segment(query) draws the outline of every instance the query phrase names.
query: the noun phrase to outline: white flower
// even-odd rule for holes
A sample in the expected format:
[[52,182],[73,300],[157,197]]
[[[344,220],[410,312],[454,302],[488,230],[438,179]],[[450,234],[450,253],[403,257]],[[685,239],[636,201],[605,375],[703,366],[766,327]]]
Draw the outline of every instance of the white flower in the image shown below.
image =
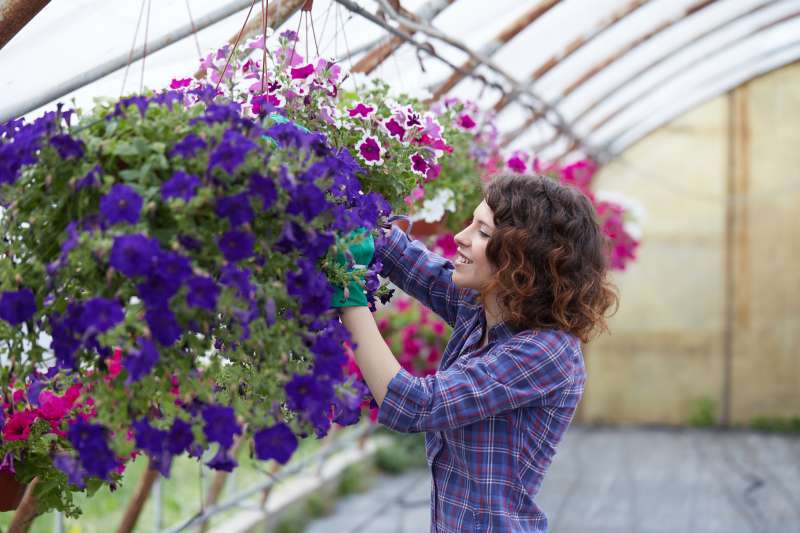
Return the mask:
[[438,190],[436,194],[433,198],[425,199],[421,208],[410,216],[412,221],[423,220],[430,223],[438,221],[442,219],[446,212],[456,212],[455,196],[454,192],[449,189],[443,188]]

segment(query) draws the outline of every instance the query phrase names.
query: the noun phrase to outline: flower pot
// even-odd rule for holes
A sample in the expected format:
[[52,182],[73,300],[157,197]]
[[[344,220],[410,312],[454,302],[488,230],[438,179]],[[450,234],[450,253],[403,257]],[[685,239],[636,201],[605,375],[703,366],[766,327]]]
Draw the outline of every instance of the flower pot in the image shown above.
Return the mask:
[[0,512],[11,511],[17,509],[25,493],[26,485],[17,481],[14,475],[7,471],[0,471]]
[[448,232],[441,220],[432,223],[420,220],[414,222],[411,232],[412,235],[417,238],[440,235]]

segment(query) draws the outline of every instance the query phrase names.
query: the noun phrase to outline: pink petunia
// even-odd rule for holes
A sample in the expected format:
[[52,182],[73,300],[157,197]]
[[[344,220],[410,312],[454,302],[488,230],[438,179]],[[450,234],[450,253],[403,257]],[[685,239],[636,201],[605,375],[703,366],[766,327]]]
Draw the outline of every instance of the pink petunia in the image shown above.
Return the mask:
[[291,67],[304,63],[304,57],[295,50],[289,49],[281,48],[276,51],[276,56],[278,60],[281,64],[287,64]]
[[34,411],[28,409],[13,413],[7,421],[3,429],[3,436],[5,441],[22,440],[27,440],[30,434],[31,426],[35,420],[37,415]]
[[438,237],[434,245],[441,250],[441,255],[446,258],[450,258],[456,255],[458,246],[452,233],[448,233],[439,237]]
[[424,118],[424,123],[423,132],[429,136],[434,139],[441,138],[442,134],[442,127],[436,119],[435,117],[430,114],[426,114]]
[[391,118],[386,121],[385,120],[383,124],[389,135],[396,138],[403,142],[406,130],[401,124],[399,124],[395,118]]
[[403,312],[407,310],[411,307],[411,303],[410,299],[406,298],[399,298],[394,301],[396,307],[399,312]]
[[375,112],[375,108],[367,105],[363,103],[358,103],[356,106],[348,110],[349,117],[355,117],[368,118]]
[[176,89],[190,86],[191,82],[192,82],[192,78],[185,78],[183,79],[172,79],[170,86],[171,89]]
[[434,180],[438,178],[441,172],[441,166],[437,164],[432,164],[428,169],[425,176],[425,182],[427,183]]
[[291,68],[291,77],[294,81],[294,79],[305,79],[309,76],[314,73],[314,66],[310,63],[301,67]]
[[66,398],[55,394],[49,391],[42,391],[39,395],[39,407],[38,411],[41,416],[49,421],[56,421],[62,419],[68,413],[72,406],[71,402]]
[[517,173],[521,174],[525,172],[527,168],[527,166],[525,162],[518,154],[508,159],[507,164],[508,168]]
[[436,321],[431,326],[434,333],[436,335],[440,337],[444,335],[445,331],[445,326],[442,322]]
[[382,165],[383,161],[382,156],[383,150],[377,138],[365,135],[357,146],[359,155],[364,162],[366,164],[370,166]]
[[593,160],[581,160],[566,166],[561,169],[561,177],[563,182],[577,187],[581,190],[588,189],[593,177],[597,170],[598,166]]
[[341,67],[334,62],[323,58],[318,58],[316,66],[316,72],[319,77],[332,84],[338,83],[341,72]]
[[415,153],[409,157],[410,159],[413,172],[421,176],[425,176],[430,167],[428,163],[420,153]]
[[477,125],[473,118],[467,113],[463,113],[458,116],[457,121],[458,126],[466,130],[469,130],[473,128]]

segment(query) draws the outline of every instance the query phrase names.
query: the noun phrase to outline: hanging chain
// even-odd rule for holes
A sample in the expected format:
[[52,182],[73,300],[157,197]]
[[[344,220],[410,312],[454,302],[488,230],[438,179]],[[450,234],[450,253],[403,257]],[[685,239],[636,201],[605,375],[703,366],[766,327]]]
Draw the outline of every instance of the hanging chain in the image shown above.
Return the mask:
[[256,0],[252,0],[252,2],[247,15],[240,31],[238,34],[230,53],[227,58],[225,66],[220,76],[215,87],[215,94],[218,90],[220,84],[226,73],[231,60],[233,55],[237,49],[240,41],[253,10]]

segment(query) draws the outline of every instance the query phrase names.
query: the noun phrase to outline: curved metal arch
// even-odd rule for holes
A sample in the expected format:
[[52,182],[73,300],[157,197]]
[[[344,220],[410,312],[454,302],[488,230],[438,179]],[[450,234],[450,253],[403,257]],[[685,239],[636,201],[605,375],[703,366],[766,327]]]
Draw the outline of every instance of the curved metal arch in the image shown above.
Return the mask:
[[[648,32],[640,36],[607,57],[602,61],[588,70],[576,80],[564,89],[561,95],[552,102],[552,106],[557,106],[561,103],[580,87],[609,66],[663,31],[680,23],[690,16],[713,4],[716,0],[699,0],[684,10],[682,14],[673,18],[666,20]],[[501,143],[502,146],[506,146],[523,133],[542,117],[541,113],[534,113],[519,127],[505,137]]]
[[[762,10],[785,1],[786,0],[768,0],[707,30],[674,49],[668,51],[632,74],[606,91],[570,120],[572,124],[576,126],[590,113],[611,96],[621,90],[629,84],[660,65],[665,61],[678,54],[694,46],[699,42],[728,27]],[[561,135],[556,131],[552,138],[537,144],[535,148],[539,148],[551,144]]]
[[[580,36],[571,42],[558,53],[552,56],[535,70],[529,77],[530,81],[527,83],[534,83],[560,63],[568,58],[577,51],[620,21],[647,3],[650,0],[634,0],[617,12],[613,12],[610,16],[603,20],[587,34]],[[512,94],[506,94],[494,105],[494,112],[499,113],[514,100],[515,96]]]
[[[526,11],[505,28],[479,50],[479,53],[489,57],[493,56],[498,50],[558,4],[562,0],[546,0]],[[461,65],[462,72],[453,73],[434,90],[430,100],[435,101],[439,99],[467,76],[463,72],[471,72],[478,67],[479,62],[472,57]]]
[[[373,50],[362,58],[353,66],[352,71],[367,74],[371,73],[402,46],[407,41],[399,36],[390,35]],[[448,7],[457,0],[430,0],[415,13],[410,13],[404,10],[402,11],[404,15],[416,21],[431,21]],[[401,31],[410,35],[415,33],[414,29],[401,25]]]
[[[659,87],[668,86],[668,80],[678,79],[681,73],[687,73],[702,64],[712,61],[715,57],[723,54],[734,44],[739,41],[749,39],[784,23],[789,22],[800,17],[800,8],[758,27],[742,36],[736,36],[732,39],[720,45],[708,53],[674,69],[664,76],[659,78],[602,120],[591,128],[589,134],[596,132],[611,120],[643,98],[644,96],[658,92]],[[626,130],[626,124],[614,130],[620,132]],[[614,138],[616,134],[609,137]]]
[[[612,143],[611,159],[602,163],[607,162],[623,153],[627,148],[653,131],[675,119],[695,107],[769,72],[800,62],[800,38],[774,48],[763,53],[747,63],[759,65],[753,69],[743,69],[741,64],[728,69],[728,73],[748,72],[744,75],[739,77],[734,77],[732,81],[715,86],[713,90],[708,90],[704,93],[699,91],[695,92],[698,97],[681,100],[681,105],[674,107],[669,112],[652,121],[644,128],[635,135],[630,136],[617,143]],[[775,63],[775,57],[790,50],[793,52],[786,58]],[[719,79],[726,76],[717,74],[714,78]]]

